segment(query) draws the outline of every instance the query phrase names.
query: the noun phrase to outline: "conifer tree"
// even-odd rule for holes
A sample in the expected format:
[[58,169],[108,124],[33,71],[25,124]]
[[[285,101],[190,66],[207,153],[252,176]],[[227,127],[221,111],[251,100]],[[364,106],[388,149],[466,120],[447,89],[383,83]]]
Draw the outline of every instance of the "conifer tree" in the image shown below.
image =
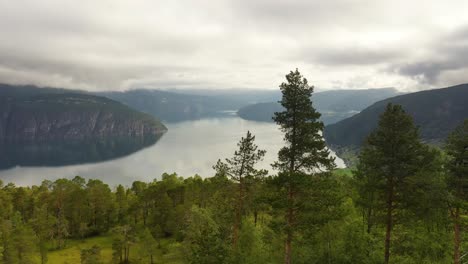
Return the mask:
[[[396,213],[409,208],[409,199],[415,195],[410,193],[412,188],[411,181],[421,172],[432,166],[437,156],[436,153],[420,142],[417,128],[414,124],[412,118],[403,109],[400,105],[388,104],[385,111],[381,116],[377,128],[368,136],[359,156],[359,163],[355,174],[359,185],[358,189],[361,203],[367,209],[368,232],[375,223],[376,219],[384,218],[386,232],[384,254],[384,263],[389,263],[391,242]],[[411,198],[414,202],[418,199]],[[432,177],[428,173],[426,177]]]
[[286,190],[286,224],[285,231],[286,235],[285,248],[285,264],[291,264],[292,244],[296,222],[297,214],[300,214],[298,198],[302,184],[310,175],[323,170],[331,170],[334,166],[334,159],[329,156],[329,152],[323,139],[321,133],[324,127],[323,123],[319,121],[320,115],[315,109],[312,104],[311,98],[313,91],[313,87],[309,85],[307,79],[302,76],[297,69],[286,75],[287,82],[280,85],[280,88],[283,95],[280,103],[285,109],[284,111],[275,113],[274,120],[281,128],[284,133],[284,139],[286,146],[281,149],[278,154],[278,160],[273,166],[279,170],[279,183],[282,189]]
[[236,210],[233,229],[233,247],[235,248],[237,245],[243,212],[245,207],[244,203],[246,199],[248,185],[252,184],[255,177],[260,177],[266,174],[266,172],[255,169],[255,166],[258,161],[262,160],[266,152],[265,150],[259,150],[257,145],[254,143],[255,137],[248,130],[246,137],[242,137],[238,144],[238,150],[236,150],[233,157],[229,159],[226,159],[225,163],[219,160],[213,168],[215,169],[218,175],[224,174],[230,178],[233,181],[238,183],[238,189],[236,197],[237,204],[236,205]]
[[468,118],[450,134],[447,140],[445,148],[449,158],[447,166],[449,171],[448,176],[448,185],[450,196],[450,214],[452,219],[454,230],[454,249],[453,256],[455,264],[461,263],[461,254],[460,252],[462,232],[462,214],[466,212],[466,205],[468,198]]

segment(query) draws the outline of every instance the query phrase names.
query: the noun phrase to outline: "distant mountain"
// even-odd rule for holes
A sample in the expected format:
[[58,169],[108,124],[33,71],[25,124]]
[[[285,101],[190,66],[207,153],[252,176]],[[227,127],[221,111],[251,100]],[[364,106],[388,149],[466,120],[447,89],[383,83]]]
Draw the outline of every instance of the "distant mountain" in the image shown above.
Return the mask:
[[237,113],[243,119],[263,122],[273,122],[273,117],[275,112],[279,112],[284,110],[280,103],[276,102],[266,102],[260,103],[253,104],[240,108]]
[[0,85],[0,142],[33,141],[78,140],[94,138],[101,138],[127,136],[139,136],[160,134],[166,130],[165,126],[150,115],[136,111],[118,102],[106,98],[68,90],[47,88],[39,88],[32,86],[22,86]]
[[181,93],[181,91],[176,92],[159,90],[141,89],[136,89],[123,92],[102,92],[97,94],[101,96],[105,96],[112,99],[123,103],[135,109],[155,116],[164,121],[172,122],[197,119],[208,117],[222,116],[228,114],[234,114],[239,108],[248,104],[248,100],[245,95],[239,95],[235,96],[228,94],[218,93],[214,90],[212,95],[198,95]]
[[176,88],[170,90],[170,92],[195,95],[206,96],[217,98],[225,97],[235,101],[241,102],[245,105],[248,105],[261,102],[274,102],[279,101],[282,95],[280,90],[276,88],[272,89],[213,89],[186,89]]
[[14,86],[0,84],[0,169],[6,169],[15,166],[52,166],[76,164],[101,161],[124,156],[155,143],[167,129],[164,125],[149,115],[132,109],[118,102],[106,98],[70,90],[47,88],[38,88],[34,86]]
[[394,88],[377,88],[375,89],[344,90],[333,90],[315,93],[312,97],[314,105],[317,109],[324,111],[344,112],[355,111],[360,111],[374,103],[381,100],[401,94]]
[[329,146],[330,146],[339,153],[351,149],[358,149],[369,134],[377,125],[379,117],[383,112],[388,103],[399,104],[413,117],[415,123],[420,129],[420,134],[423,140],[429,143],[438,143],[443,142],[451,131],[465,119],[468,118],[468,84],[463,84],[446,88],[430,90],[407,94],[394,97],[383,100],[376,103],[362,111],[358,114],[334,124],[326,126],[324,132],[324,136]]
[[[322,115],[321,120],[326,124],[334,123],[349,117],[359,112],[363,109],[375,102],[398,94],[397,90],[393,88],[382,88],[380,89],[352,90],[335,90],[315,93],[312,97],[313,104]],[[260,103],[249,105],[239,109],[238,114],[240,117],[248,120],[267,122],[272,122],[272,119],[274,112],[282,111],[282,106],[276,102],[269,102],[265,103]]]

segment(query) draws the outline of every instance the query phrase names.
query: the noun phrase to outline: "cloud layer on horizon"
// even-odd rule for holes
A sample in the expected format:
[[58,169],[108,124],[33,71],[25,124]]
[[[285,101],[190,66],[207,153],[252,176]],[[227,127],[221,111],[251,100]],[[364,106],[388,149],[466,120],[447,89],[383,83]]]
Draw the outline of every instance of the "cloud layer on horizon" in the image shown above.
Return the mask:
[[463,0],[439,1],[385,1],[339,0],[322,1],[296,0],[273,1],[269,0],[201,0],[197,1],[179,0],[132,0],[77,1],[69,0],[0,0],[0,82],[99,90],[120,90],[137,87],[176,88],[276,88],[288,71],[297,67],[316,86],[324,89],[349,88],[395,87],[403,91],[448,86],[468,81],[468,2]]

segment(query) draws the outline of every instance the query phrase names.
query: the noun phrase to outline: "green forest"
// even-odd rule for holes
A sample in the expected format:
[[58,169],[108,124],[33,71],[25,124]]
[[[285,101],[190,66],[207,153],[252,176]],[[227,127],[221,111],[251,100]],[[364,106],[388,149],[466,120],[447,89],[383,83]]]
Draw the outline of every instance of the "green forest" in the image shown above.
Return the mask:
[[448,137],[442,147],[427,145],[421,139],[412,118],[399,104],[388,104],[384,113],[380,117],[377,128],[369,134],[361,148],[356,167],[338,170],[321,134],[324,127],[319,113],[313,106],[313,88],[297,69],[288,74],[280,86],[284,111],[275,113],[274,120],[284,134],[284,146],[280,151],[271,171],[258,169],[257,163],[263,159],[265,152],[255,141],[255,136],[247,130],[245,136],[241,138],[233,155],[213,161],[214,176],[208,177],[166,174],[151,182],[136,181],[130,186],[110,186],[103,181],[79,177],[42,182],[39,186],[19,187],[9,183],[0,183],[0,263],[84,263],[127,263],[253,263],[361,264],[382,263],[466,263],[468,250],[464,232],[467,223],[468,175],[468,120],[458,126]]

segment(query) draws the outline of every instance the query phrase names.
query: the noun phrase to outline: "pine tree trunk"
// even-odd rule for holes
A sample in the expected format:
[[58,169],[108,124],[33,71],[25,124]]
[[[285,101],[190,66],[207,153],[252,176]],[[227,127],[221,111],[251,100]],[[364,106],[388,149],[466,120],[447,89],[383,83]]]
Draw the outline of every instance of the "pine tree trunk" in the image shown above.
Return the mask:
[[258,212],[256,209],[254,212],[254,225],[256,228],[257,224],[258,216]]
[[393,177],[391,177],[387,185],[387,195],[388,193],[387,202],[387,206],[386,227],[385,248],[385,264],[389,263],[390,256],[390,252],[391,234],[393,222],[393,198],[394,200],[393,194],[394,196],[393,189]]
[[236,216],[235,221],[233,227],[233,239],[232,244],[234,250],[237,246],[238,236],[239,225],[238,227],[238,213],[236,210]]
[[130,250],[130,246],[128,246],[127,253],[127,263],[129,263],[129,256]]
[[372,210],[373,209],[369,208],[367,210],[367,234],[370,234],[371,233],[372,225],[371,220]]
[[240,226],[241,224],[241,219],[243,207],[243,196],[244,196],[243,192],[244,184],[242,178],[240,178],[239,185],[239,191],[238,204],[236,212],[234,225],[233,228],[233,248],[235,249],[237,246],[238,239]]
[[288,189],[288,208],[286,220],[287,222],[287,235],[285,245],[285,264],[291,264],[291,247],[292,239],[293,233],[292,235],[293,215],[293,194],[291,186],[289,186]]
[[460,220],[460,215],[459,208],[456,208],[456,211],[454,217],[453,215],[454,221],[454,264],[460,264],[460,247],[461,239]]
[[[364,222],[367,220],[367,230],[366,230],[368,235],[370,235],[372,230],[372,224],[371,219],[372,213],[372,209],[369,207],[367,210],[366,215],[367,213],[367,218],[366,220],[366,216],[363,216]],[[372,241],[370,240],[368,240],[368,245],[366,251],[367,258],[368,257],[370,257],[372,245]]]
[[146,202],[143,210],[143,226],[147,227],[146,226],[147,216],[148,212],[147,207],[147,205]]

